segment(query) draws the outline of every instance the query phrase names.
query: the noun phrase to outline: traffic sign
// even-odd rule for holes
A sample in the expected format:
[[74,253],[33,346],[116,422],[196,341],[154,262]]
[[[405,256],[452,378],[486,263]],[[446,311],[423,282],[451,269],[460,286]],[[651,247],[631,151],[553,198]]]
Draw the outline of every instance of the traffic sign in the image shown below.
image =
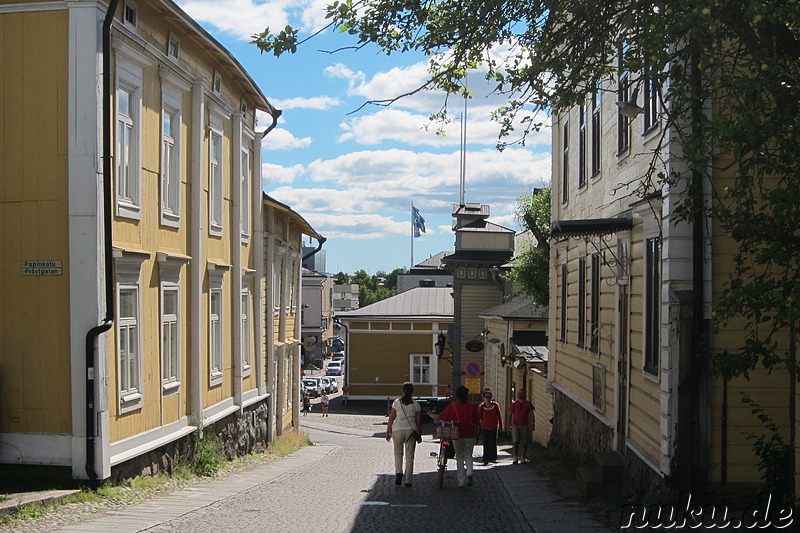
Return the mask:
[[466,363],[464,371],[467,376],[472,377],[476,377],[481,375],[482,371],[482,367],[479,361],[470,361]]

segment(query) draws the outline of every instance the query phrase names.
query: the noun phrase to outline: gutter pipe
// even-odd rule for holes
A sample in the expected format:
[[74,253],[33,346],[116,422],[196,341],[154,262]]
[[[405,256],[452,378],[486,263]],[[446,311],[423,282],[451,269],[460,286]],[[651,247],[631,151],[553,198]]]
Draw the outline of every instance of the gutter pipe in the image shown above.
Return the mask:
[[96,423],[95,396],[96,378],[96,360],[97,340],[101,334],[110,330],[114,322],[114,288],[111,274],[113,261],[112,240],[112,216],[111,209],[112,201],[111,178],[111,133],[109,124],[111,120],[110,41],[111,27],[119,0],[110,0],[102,28],[102,57],[103,139],[103,201],[105,288],[106,312],[102,322],[88,331],[85,338],[86,378],[86,451],[85,471],[90,480],[97,480],[98,476],[95,467]]

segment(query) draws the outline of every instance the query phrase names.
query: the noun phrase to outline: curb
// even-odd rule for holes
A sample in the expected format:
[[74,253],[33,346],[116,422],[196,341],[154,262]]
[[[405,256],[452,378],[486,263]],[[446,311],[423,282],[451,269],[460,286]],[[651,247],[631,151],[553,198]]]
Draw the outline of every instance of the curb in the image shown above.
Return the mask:
[[76,494],[81,491],[75,489],[71,490],[52,490],[29,493],[14,493],[3,495],[9,499],[0,502],[0,516],[5,516],[14,512],[25,506],[36,505],[44,505],[49,503],[58,502],[68,497]]

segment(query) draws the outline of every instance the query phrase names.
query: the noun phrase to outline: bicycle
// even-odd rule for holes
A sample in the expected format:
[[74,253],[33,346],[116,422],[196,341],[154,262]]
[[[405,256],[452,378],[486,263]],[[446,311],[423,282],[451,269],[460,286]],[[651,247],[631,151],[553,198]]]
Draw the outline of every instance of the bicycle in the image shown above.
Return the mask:
[[457,439],[459,435],[459,427],[453,422],[441,422],[441,425],[436,425],[436,435],[440,440],[440,447],[437,456],[438,478],[437,480],[439,489],[443,488],[443,484],[445,473],[447,469],[447,459],[455,457],[455,452],[453,446],[453,440]]

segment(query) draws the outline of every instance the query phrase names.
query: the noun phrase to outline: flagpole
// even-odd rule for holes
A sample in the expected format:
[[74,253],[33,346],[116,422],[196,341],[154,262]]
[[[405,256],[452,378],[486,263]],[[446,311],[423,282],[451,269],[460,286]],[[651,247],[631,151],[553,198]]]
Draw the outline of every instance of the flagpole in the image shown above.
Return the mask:
[[411,261],[409,267],[409,272],[413,268],[414,264],[414,209],[413,202],[411,202],[411,257]]

